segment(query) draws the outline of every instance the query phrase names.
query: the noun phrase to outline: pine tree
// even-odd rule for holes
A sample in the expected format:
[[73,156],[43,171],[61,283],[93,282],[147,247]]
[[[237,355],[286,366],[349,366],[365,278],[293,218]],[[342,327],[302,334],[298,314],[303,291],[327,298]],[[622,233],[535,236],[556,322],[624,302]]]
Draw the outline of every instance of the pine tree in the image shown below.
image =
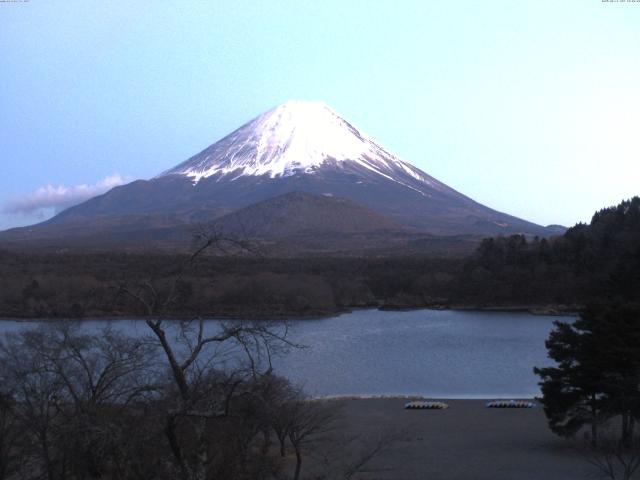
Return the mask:
[[549,357],[556,361],[558,366],[534,369],[535,373],[541,377],[542,401],[550,428],[559,435],[570,437],[586,425],[591,425],[592,443],[597,444],[597,425],[613,417],[620,417],[622,421],[621,441],[628,446],[632,440],[635,420],[640,417],[640,331],[640,311],[630,304],[622,305],[596,305],[588,307],[573,324],[558,322],[546,343]]
[[574,324],[555,322],[556,327],[546,342],[549,357],[557,363],[557,367],[534,368],[534,372],[541,377],[542,402],[550,429],[560,436],[571,437],[586,425],[591,425],[591,440],[594,446],[597,442],[597,427],[603,417],[602,400],[604,393],[602,387],[602,377],[599,369],[591,360],[590,355],[593,350],[592,338],[583,332]]

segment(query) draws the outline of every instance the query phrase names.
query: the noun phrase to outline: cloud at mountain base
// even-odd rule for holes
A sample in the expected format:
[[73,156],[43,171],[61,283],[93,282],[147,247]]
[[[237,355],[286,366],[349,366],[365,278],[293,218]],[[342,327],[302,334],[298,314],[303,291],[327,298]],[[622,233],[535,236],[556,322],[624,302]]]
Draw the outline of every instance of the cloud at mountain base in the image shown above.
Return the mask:
[[24,196],[12,199],[3,206],[1,212],[7,214],[11,214],[34,215],[46,210],[57,213],[65,209],[108,191],[112,188],[121,185],[125,183],[125,179],[119,174],[112,174],[93,184],[82,184],[70,186],[48,184]]

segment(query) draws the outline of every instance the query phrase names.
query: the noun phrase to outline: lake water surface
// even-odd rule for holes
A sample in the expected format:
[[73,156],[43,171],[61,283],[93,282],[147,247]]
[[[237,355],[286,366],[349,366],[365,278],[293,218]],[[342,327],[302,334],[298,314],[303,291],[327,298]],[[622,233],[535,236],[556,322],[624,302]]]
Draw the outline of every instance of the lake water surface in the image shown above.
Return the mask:
[[[324,319],[291,321],[290,337],[294,342],[309,346],[273,360],[275,371],[302,385],[312,396],[367,395],[422,395],[434,398],[498,398],[531,397],[539,394],[538,380],[532,371],[533,367],[549,365],[544,342],[553,326],[553,320],[573,321],[573,317],[555,317],[516,312],[498,312],[419,310],[397,312],[373,310],[358,310],[353,312]],[[141,320],[115,320],[110,323],[131,333],[147,334],[149,329]],[[35,323],[5,321],[0,323],[0,333],[28,328]],[[85,321],[87,328],[97,328],[109,322],[104,320]],[[211,328],[215,326],[217,320],[209,320]]]

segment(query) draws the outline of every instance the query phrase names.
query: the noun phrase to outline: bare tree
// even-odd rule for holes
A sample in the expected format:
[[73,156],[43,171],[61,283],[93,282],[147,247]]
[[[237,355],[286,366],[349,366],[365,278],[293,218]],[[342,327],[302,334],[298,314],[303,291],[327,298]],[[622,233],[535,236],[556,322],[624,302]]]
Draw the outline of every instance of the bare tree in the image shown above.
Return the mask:
[[640,437],[636,436],[630,439],[624,441],[613,434],[607,425],[601,430],[597,446],[590,445],[586,452],[586,459],[592,465],[602,474],[607,478],[614,480],[631,480],[640,467]]
[[62,415],[57,407],[57,400],[62,394],[63,384],[61,380],[42,367],[38,354],[39,348],[32,348],[41,345],[40,336],[31,331],[18,335],[11,335],[0,344],[1,359],[2,384],[9,387],[12,395],[16,402],[16,407],[12,412],[23,433],[22,444],[25,454],[24,461],[34,473],[33,478],[45,478],[52,480],[60,478],[66,467],[66,463],[55,447],[61,436],[58,419]]
[[271,375],[269,379],[269,397],[265,402],[265,412],[269,428],[273,430],[279,442],[279,453],[283,459],[286,455],[286,448],[287,442],[294,418],[292,414],[295,409],[291,407],[302,398],[299,389],[296,389],[284,378]]
[[[193,266],[196,260],[208,250],[214,248],[226,254],[229,247],[246,249],[246,244],[233,238],[227,238],[218,233],[210,234],[201,230],[196,239],[199,243],[193,254],[184,262],[169,285],[160,291],[150,280],[134,285],[121,285],[120,292],[137,301],[147,313],[146,323],[158,342],[170,372],[171,384],[176,389],[172,404],[167,407],[164,431],[180,476],[184,480],[204,480],[218,453],[212,449],[208,437],[213,421],[229,417],[231,400],[236,397],[249,395],[251,390],[245,388],[245,379],[259,377],[262,373],[271,371],[271,358],[274,352],[285,346],[291,345],[287,338],[287,327],[285,323],[228,321],[216,324],[212,331],[206,331],[205,323],[202,318],[190,321],[170,322],[165,316],[177,299],[178,286],[186,271]],[[229,350],[242,353],[243,362],[239,362],[237,354],[229,354]],[[225,350],[228,355],[221,358],[220,352]],[[229,374],[229,362],[234,364]],[[227,378],[223,385],[218,379]]]
[[314,443],[319,441],[324,436],[336,428],[335,422],[337,418],[337,406],[333,404],[329,403],[314,401],[310,401],[300,398],[288,405],[290,421],[288,429],[288,437],[295,453],[296,460],[294,476],[294,480],[299,480],[302,467],[303,453],[309,449]]
[[[367,438],[346,435],[341,403],[337,401],[315,400],[306,398],[302,392],[284,380],[278,387],[279,395],[270,405],[269,411],[272,427],[280,441],[280,452],[283,458],[286,454],[286,440],[291,446],[295,455],[293,479],[307,478],[317,480],[353,479],[368,469],[373,459],[379,457],[395,442],[399,435],[382,432]],[[306,476],[301,475],[304,459],[310,460]]]
[[17,424],[15,416],[15,402],[11,394],[0,393],[0,480],[4,480],[10,478],[17,469],[20,459],[18,444],[18,440],[20,436],[20,431]]
[[118,453],[114,443],[118,428],[131,428],[115,421],[134,401],[142,399],[154,391],[150,345],[139,339],[133,339],[110,329],[103,329],[100,336],[83,334],[77,324],[57,323],[37,329],[10,335],[0,343],[0,359],[4,385],[11,386],[11,395],[15,401],[11,415],[22,431],[20,448],[24,448],[27,466],[23,470],[29,473],[26,478],[99,478]]
[[314,456],[318,462],[320,471],[313,480],[351,480],[357,478],[361,474],[380,471],[380,468],[376,469],[371,467],[373,460],[384,454],[401,436],[400,432],[379,431],[376,435],[369,435],[365,438],[361,436],[350,436],[339,433],[331,437],[331,441],[319,445],[314,451]]

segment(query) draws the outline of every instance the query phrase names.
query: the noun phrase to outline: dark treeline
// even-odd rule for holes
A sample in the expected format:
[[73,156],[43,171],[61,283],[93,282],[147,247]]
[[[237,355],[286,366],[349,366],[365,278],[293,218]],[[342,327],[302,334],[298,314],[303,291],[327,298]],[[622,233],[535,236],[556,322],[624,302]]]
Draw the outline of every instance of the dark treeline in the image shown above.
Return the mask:
[[[549,239],[527,239],[520,235],[485,239],[474,254],[465,259],[433,258],[419,256],[346,258],[262,258],[247,256],[203,256],[184,274],[178,285],[179,295],[168,314],[176,316],[217,315],[262,317],[324,315],[351,308],[371,306],[394,308],[432,307],[486,307],[541,308],[559,306],[578,308],[598,296],[633,298],[640,286],[640,199],[636,198],[597,212],[589,225],[579,223],[561,236]],[[139,305],[118,293],[121,284],[146,283],[159,290],[170,288],[186,257],[181,255],[108,253],[21,253],[0,251],[0,315],[7,317],[61,317],[146,315]]]
[[[177,285],[179,296],[166,314],[178,317],[222,315],[260,317],[299,315],[304,316],[324,315],[350,308],[381,305],[413,307],[440,303],[444,298],[460,261],[436,260],[425,258],[280,259],[266,258],[201,256],[196,264],[185,272]],[[185,261],[186,256],[159,254],[124,254],[119,252],[96,254],[33,254],[4,252],[0,254],[0,315],[7,317],[58,317],[145,316],[147,312],[137,303],[118,292],[122,284],[151,284],[159,291],[170,289]]]
[[640,197],[635,197],[614,207],[603,209],[594,215],[590,224],[579,224],[569,229],[563,236],[550,239],[538,239],[528,242],[521,236],[484,240],[471,260],[466,263],[464,268],[477,280],[466,284],[478,289],[472,294],[480,301],[499,303],[514,300],[525,303],[530,302],[558,304],[584,304],[599,299],[626,301],[637,301],[640,290]]

